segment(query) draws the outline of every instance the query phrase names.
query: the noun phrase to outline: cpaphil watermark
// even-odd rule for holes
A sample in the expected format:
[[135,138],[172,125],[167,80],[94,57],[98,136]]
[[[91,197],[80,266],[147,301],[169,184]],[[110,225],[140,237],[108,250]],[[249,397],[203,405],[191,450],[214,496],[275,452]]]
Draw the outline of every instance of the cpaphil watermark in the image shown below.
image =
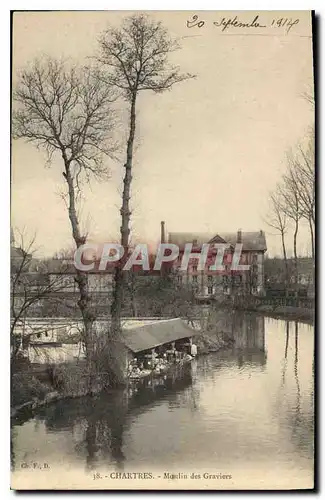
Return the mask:
[[[85,243],[78,248],[74,254],[74,264],[76,268],[81,271],[104,271],[109,267],[115,267],[120,266],[124,272],[136,269],[146,271],[160,271],[165,267],[172,267],[175,265],[182,271],[186,271],[193,266],[193,260],[197,261],[196,270],[219,273],[223,273],[226,269],[225,264],[226,256],[229,270],[243,272],[250,270],[250,264],[243,263],[242,254],[242,243],[237,243],[232,249],[230,245],[218,243],[211,244],[207,243],[201,245],[199,249],[191,243],[187,243],[181,248],[174,244],[170,243],[160,243],[157,248],[155,254],[149,252],[149,248],[147,244],[137,244],[132,251],[125,252],[124,247],[117,243],[107,243],[101,246],[94,243]],[[96,260],[91,256],[96,255]]]

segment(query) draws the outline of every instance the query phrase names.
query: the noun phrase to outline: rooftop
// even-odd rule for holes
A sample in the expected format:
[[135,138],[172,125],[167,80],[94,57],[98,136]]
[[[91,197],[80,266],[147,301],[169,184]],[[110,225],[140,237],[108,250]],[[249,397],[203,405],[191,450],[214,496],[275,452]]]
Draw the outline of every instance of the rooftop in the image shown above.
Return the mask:
[[[214,239],[214,242],[224,242],[229,244],[235,246],[237,242],[237,232],[229,233],[198,233],[176,232],[170,232],[168,238],[168,242],[176,244],[180,247],[184,246],[187,243],[196,243],[199,247],[204,243],[211,243]],[[244,251],[266,251],[267,249],[265,235],[264,231],[245,232],[241,231],[241,243],[242,241]]]
[[198,332],[191,328],[180,318],[175,319],[159,320],[142,326],[134,325],[133,329],[130,327],[123,330],[122,334],[125,345],[133,352],[135,353],[143,351],[178,340],[196,335]]

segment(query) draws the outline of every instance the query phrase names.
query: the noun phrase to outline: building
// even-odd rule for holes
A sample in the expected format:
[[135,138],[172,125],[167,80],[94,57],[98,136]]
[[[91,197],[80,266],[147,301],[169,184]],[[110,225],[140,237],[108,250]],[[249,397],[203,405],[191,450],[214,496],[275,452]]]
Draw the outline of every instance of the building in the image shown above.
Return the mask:
[[[37,318],[26,320],[24,327],[20,326],[16,334],[22,337],[21,354],[33,364],[56,364],[85,359],[85,352],[81,340],[82,322],[58,318],[53,320]],[[123,322],[121,341],[125,348],[125,370],[134,359],[143,360],[147,358],[153,359],[169,349],[186,350],[186,346],[191,345],[193,336],[200,333],[189,327],[181,318],[161,320],[131,320]],[[94,324],[97,339],[105,338],[106,343],[107,321],[98,321]]]
[[128,327],[123,329],[122,334],[123,341],[131,357],[152,354],[160,348],[166,348],[173,345],[173,347],[180,348],[182,343],[191,343],[192,337],[198,334],[198,332],[191,328],[180,318],[176,318],[172,319],[151,321],[147,321],[142,326],[135,322]]
[[45,364],[61,363],[78,359],[83,357],[83,347],[81,341],[81,336],[82,326],[81,322],[76,321],[66,318],[24,318],[23,321],[17,323],[15,330],[15,335],[21,340],[19,351],[24,358],[28,359],[30,363]]
[[286,261],[282,258],[275,257],[265,259],[265,272],[266,294],[269,296],[286,297],[294,297],[297,295],[301,297],[307,297],[311,299],[315,299],[315,264],[314,259],[307,257],[298,257],[296,262],[295,258],[290,258]]
[[[179,258],[174,262],[173,269],[177,283],[189,285],[194,289],[198,297],[207,297],[237,294],[250,294],[261,295],[265,294],[264,273],[264,261],[267,248],[265,234],[262,230],[254,232],[244,232],[240,230],[235,233],[196,233],[170,232],[166,237],[164,221],[161,225],[161,241],[176,244],[179,249]],[[192,253],[200,253],[203,244],[210,244],[209,250],[204,270],[198,270],[198,259],[191,259],[185,272],[180,269],[185,243],[192,243]],[[224,271],[212,271],[208,268],[215,262],[217,251],[213,244],[222,244],[227,245],[223,259]],[[235,271],[231,269],[236,244],[242,244],[241,258],[239,264],[251,266],[248,271]]]
[[[31,302],[26,311],[27,316],[74,316],[80,313],[77,303],[79,299],[79,291],[76,279],[76,269],[72,260],[55,258],[45,260],[33,259],[27,259],[23,267],[21,265],[22,257],[18,249],[12,247],[11,272],[12,281],[11,300],[17,314],[27,300]],[[114,274],[112,269],[101,271],[95,270],[86,272],[88,284],[88,290],[93,304],[98,315],[105,315],[109,309],[112,295]]]

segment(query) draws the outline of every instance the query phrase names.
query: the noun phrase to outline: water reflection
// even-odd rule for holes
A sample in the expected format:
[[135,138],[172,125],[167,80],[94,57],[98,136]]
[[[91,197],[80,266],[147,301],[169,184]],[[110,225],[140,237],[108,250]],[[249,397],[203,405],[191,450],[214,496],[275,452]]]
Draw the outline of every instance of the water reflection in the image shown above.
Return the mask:
[[265,317],[252,313],[247,313],[236,311],[228,311],[212,310],[206,308],[204,311],[204,318],[202,321],[206,329],[215,329],[220,332],[223,332],[226,337],[232,339],[233,343],[233,347],[231,353],[232,360],[237,363],[240,368],[247,364],[259,366],[265,365],[267,357],[265,342]]
[[[133,385],[121,391],[113,391],[97,397],[63,401],[39,411],[37,417],[28,422],[15,423],[12,434],[12,463],[29,457],[34,460],[41,453],[45,457],[51,453],[52,460],[75,461],[90,471],[100,466],[124,469],[127,465],[141,463],[169,466],[172,459],[175,465],[201,461],[220,467],[223,459],[227,463],[269,462],[269,466],[280,461],[296,464],[297,470],[302,467],[300,459],[307,459],[312,465],[313,411],[309,400],[313,390],[313,328],[298,323],[267,319],[253,314],[218,313],[213,317],[219,329],[234,339],[231,348],[199,358],[169,375],[143,381],[138,387]],[[31,443],[40,443],[36,452]]]
[[290,330],[289,321],[286,321],[286,331],[285,344],[283,364],[282,373],[282,385],[281,383],[282,388],[284,387],[285,383],[285,379],[287,367],[287,358],[288,354],[289,338]]
[[[47,433],[54,433],[68,431],[72,434],[75,452],[85,458],[86,468],[90,470],[94,469],[98,463],[114,464],[118,469],[123,469],[125,458],[123,451],[123,436],[128,427],[144,412],[149,411],[151,406],[158,403],[162,399],[168,399],[170,408],[177,408],[183,405],[188,405],[188,399],[184,397],[184,389],[192,385],[192,365],[186,365],[175,370],[171,373],[160,377],[147,379],[121,390],[108,392],[97,397],[87,397],[58,402],[54,405],[39,410],[38,415],[34,418],[35,423],[44,422]],[[196,400],[200,395],[192,389],[190,393],[192,397],[192,406],[194,410],[197,405]],[[16,447],[12,446],[12,467],[15,463],[14,451]],[[12,439],[15,434],[13,428]],[[193,366],[195,373],[195,362]]]
[[297,389],[296,406],[296,422],[300,421],[299,420],[300,410],[300,399],[301,397],[300,392],[300,388],[298,370],[298,322],[295,322],[295,349],[294,364],[294,368],[295,380]]
[[[290,438],[293,444],[301,451],[312,457],[313,453],[314,413],[313,406],[308,405],[308,394],[313,401],[314,389],[314,346],[313,332],[309,332],[310,336],[308,344],[309,348],[307,352],[300,352],[300,329],[308,329],[308,325],[302,325],[296,321],[292,322],[286,321],[285,328],[285,332],[284,355],[282,363],[282,370],[281,385],[279,395],[276,401],[275,412],[279,420],[280,425],[290,431]],[[309,384],[303,389],[301,378],[307,371]]]

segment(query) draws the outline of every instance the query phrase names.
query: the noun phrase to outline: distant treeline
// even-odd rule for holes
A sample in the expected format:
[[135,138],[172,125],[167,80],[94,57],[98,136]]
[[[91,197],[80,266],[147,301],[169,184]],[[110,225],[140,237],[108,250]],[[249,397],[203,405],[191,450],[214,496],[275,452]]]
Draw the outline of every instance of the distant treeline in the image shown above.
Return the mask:
[[314,294],[314,259],[307,257],[302,257],[297,259],[297,267],[298,283],[295,282],[295,259],[287,259],[288,273],[289,279],[287,284],[286,281],[286,268],[284,259],[280,258],[265,258],[265,288],[267,296],[283,296],[287,295],[288,297],[297,295],[302,297],[311,296]]

